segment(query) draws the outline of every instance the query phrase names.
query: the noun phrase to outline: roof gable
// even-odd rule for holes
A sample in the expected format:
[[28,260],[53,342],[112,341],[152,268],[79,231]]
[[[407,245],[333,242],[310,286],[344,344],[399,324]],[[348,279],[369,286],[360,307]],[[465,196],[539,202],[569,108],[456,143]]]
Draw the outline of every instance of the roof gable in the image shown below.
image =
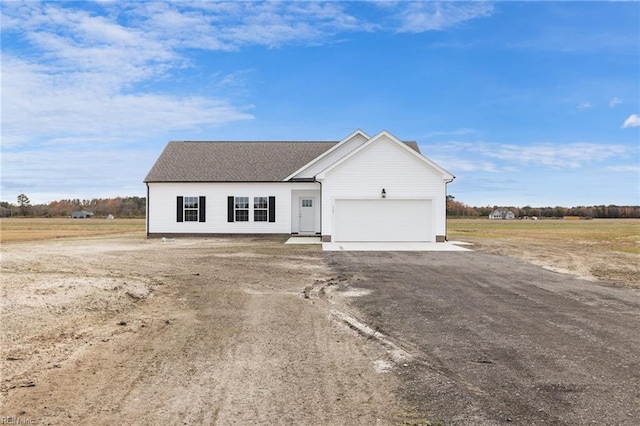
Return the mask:
[[309,179],[314,178],[316,174],[320,172],[370,139],[368,135],[361,130],[357,129],[333,147],[290,175],[284,180]]
[[[284,180],[313,180],[320,173],[371,139],[366,133],[358,129],[338,143],[337,145],[292,174]],[[414,141],[402,141],[401,143],[418,153],[421,153],[418,144]]]
[[403,149],[408,153],[416,158],[426,166],[430,168],[446,180],[453,180],[454,176],[420,153],[420,151],[399,140],[387,131],[382,131],[354,150],[318,174],[316,178],[320,180],[324,179],[326,175],[348,161],[373,144],[383,139],[383,138],[390,141]]

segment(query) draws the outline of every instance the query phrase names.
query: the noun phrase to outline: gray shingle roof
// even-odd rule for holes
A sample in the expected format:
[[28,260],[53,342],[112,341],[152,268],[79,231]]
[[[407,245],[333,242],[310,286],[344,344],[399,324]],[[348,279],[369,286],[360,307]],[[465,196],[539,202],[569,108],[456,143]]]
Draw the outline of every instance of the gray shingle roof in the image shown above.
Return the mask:
[[[170,142],[166,147],[144,180],[144,182],[273,182],[282,180],[337,144],[339,142],[263,142],[259,141],[247,142],[221,141],[211,142]],[[419,152],[416,142],[407,142],[407,145]]]
[[289,175],[334,146],[337,142],[232,142],[170,142],[160,156],[146,177],[144,182],[236,182],[281,181]]

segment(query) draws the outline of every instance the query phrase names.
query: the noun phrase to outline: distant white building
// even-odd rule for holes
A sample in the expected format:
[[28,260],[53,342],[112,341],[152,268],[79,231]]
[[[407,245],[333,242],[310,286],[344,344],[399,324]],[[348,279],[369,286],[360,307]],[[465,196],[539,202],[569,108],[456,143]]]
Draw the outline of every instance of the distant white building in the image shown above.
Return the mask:
[[83,219],[88,218],[92,218],[94,214],[92,212],[86,211],[82,210],[84,211],[76,211],[72,213],[71,218],[81,218]]
[[515,219],[515,215],[512,211],[505,209],[496,209],[496,210],[492,212],[489,216],[490,221],[491,220],[511,220]]

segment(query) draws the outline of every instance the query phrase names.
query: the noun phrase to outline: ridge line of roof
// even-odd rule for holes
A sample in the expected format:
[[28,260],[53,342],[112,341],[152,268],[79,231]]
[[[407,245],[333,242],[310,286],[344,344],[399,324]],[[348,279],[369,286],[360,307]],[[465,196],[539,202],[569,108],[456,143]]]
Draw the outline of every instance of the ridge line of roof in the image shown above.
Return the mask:
[[[276,140],[215,140],[174,140],[167,143],[332,143],[336,144],[341,141],[332,141],[310,140],[299,141],[289,140],[282,141]],[[407,143],[413,143],[418,144],[418,142],[414,140],[409,140],[400,142]]]
[[184,140],[182,141],[169,141],[169,143],[337,143],[340,141],[326,141],[304,140],[305,141],[286,140],[282,141],[278,140]]

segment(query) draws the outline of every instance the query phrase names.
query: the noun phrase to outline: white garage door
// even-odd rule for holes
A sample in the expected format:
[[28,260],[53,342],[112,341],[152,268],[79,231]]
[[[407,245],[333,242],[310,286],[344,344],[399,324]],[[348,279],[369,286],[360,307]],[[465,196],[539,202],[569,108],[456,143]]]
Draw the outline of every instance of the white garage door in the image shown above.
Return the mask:
[[368,242],[379,241],[418,242],[433,241],[432,230],[433,217],[431,200],[412,200],[382,199],[360,200],[335,200],[334,242]]

